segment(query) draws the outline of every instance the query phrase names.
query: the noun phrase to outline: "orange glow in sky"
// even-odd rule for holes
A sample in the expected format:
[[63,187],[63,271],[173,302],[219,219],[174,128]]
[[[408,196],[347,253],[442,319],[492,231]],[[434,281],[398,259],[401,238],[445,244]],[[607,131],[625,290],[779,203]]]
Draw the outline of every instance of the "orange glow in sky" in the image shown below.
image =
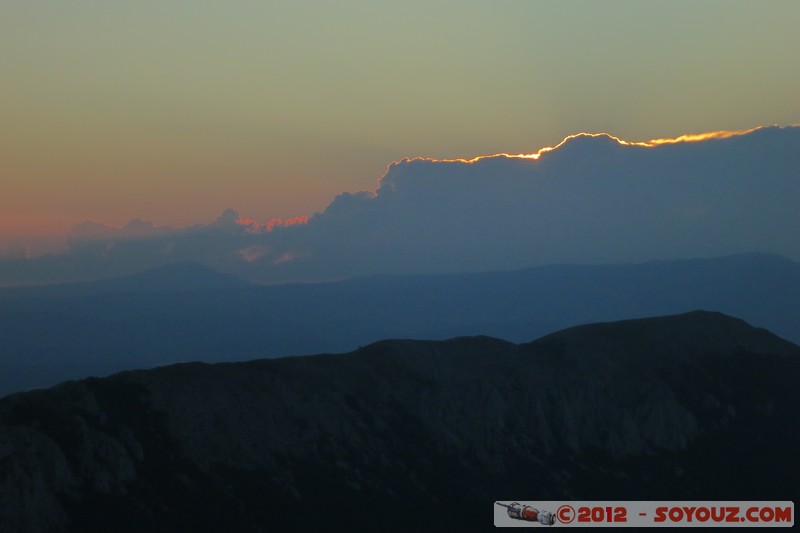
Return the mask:
[[760,124],[800,123],[798,62],[800,2],[736,2],[717,0],[690,3],[672,2],[515,2],[513,8],[499,9],[493,2],[315,2],[312,10],[302,2],[255,2],[251,0],[180,2],[44,2],[2,2],[0,41],[0,249],[12,242],[63,237],[75,225],[91,219],[116,228],[137,217],[161,227],[179,228],[211,222],[227,205],[257,222],[261,231],[286,225],[268,220],[320,213],[339,192],[371,190],[389,162],[420,155],[470,163],[489,157],[517,158],[518,164],[533,163],[569,133],[612,131],[621,145],[652,146],[724,137],[740,131],[687,135],[681,133],[741,129]]
[[285,219],[281,218],[273,218],[264,223],[263,224],[251,219],[238,219],[237,224],[247,227],[249,232],[256,233],[264,231],[271,231],[276,227],[286,227],[301,224],[306,224],[308,221],[308,216],[299,216]]

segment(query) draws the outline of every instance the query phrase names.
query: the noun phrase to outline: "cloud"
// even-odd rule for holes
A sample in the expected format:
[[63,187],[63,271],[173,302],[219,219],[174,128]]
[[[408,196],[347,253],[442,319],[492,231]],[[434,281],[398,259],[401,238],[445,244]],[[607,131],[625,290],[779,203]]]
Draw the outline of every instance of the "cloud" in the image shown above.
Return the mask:
[[268,254],[270,249],[266,246],[261,244],[255,244],[241,249],[236,251],[236,254],[244,261],[248,263],[254,262],[258,260],[262,257]]
[[227,208],[210,226],[217,227],[226,227],[230,228],[235,226],[238,222],[240,218],[239,213],[235,210],[231,208]]
[[323,212],[308,217],[262,222],[242,219],[234,209],[226,209],[215,221],[182,229],[162,228],[138,219],[119,229],[93,222],[78,225],[71,235],[72,246],[68,254],[24,261],[0,261],[0,275],[7,280],[22,272],[29,282],[107,277],[179,260],[196,260],[216,269],[266,283],[323,280],[382,273],[409,273],[499,270],[554,263],[606,263],[710,256],[754,251],[773,252],[800,260],[800,242],[795,233],[800,224],[800,127],[772,127],[736,132],[716,132],[632,143],[607,134],[576,134],[555,145],[530,154],[500,154],[465,160],[406,159],[391,164],[374,191],[338,194]]
[[136,218],[121,227],[117,227],[94,221],[85,221],[73,227],[67,237],[69,243],[77,246],[99,240],[110,241],[122,239],[137,239],[148,238],[177,232],[177,229],[168,227],[157,227],[151,222]]
[[391,165],[373,194],[340,195],[325,212],[310,221],[312,225],[325,228],[326,238],[312,243],[317,253],[329,258],[326,267],[350,257],[361,266],[349,265],[350,273],[502,269],[557,262],[617,262],[702,256],[760,250],[800,257],[800,243],[789,229],[800,223],[798,211],[792,206],[800,196],[798,175],[800,147],[800,128],[766,128],[747,132],[690,136],[683,142],[632,143],[604,134],[570,136],[556,147],[521,156],[497,155],[466,160],[407,159]]

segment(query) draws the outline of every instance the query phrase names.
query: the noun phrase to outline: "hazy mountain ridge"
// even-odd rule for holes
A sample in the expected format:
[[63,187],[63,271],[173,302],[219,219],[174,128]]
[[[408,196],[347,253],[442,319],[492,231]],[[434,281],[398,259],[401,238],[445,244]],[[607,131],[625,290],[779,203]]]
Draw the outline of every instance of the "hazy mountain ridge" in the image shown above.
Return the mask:
[[[483,336],[442,341],[382,341],[347,355],[303,357],[212,365],[194,363],[67,383],[49,390],[14,395],[0,401],[0,523],[7,531],[41,529],[49,525],[122,530],[213,530],[222,527],[256,531],[297,527],[419,527],[426,529],[489,526],[491,502],[500,497],[544,499],[788,499],[798,495],[797,463],[800,348],[767,332],[718,313],[696,312],[677,316],[577,327],[520,346]],[[458,505],[459,513],[441,513],[442,508]]]
[[384,338],[438,339],[467,335],[488,335],[520,343],[572,325],[708,309],[741,317],[795,342],[800,342],[800,264],[769,254],[748,254],[730,257],[623,265],[554,265],[514,271],[422,276],[383,276],[348,280],[336,283],[272,286],[252,286],[197,265],[178,265],[124,279],[85,284],[0,290],[0,340],[2,344],[0,394],[27,388],[52,385],[63,380],[188,360],[227,361],[308,353],[348,351]]
[[83,297],[101,294],[114,294],[144,292],[187,291],[207,289],[230,289],[247,287],[251,284],[235,276],[218,272],[195,261],[183,261],[165,265],[123,276],[94,281],[0,288],[0,299],[15,299],[19,300],[36,299],[48,299],[68,297]]

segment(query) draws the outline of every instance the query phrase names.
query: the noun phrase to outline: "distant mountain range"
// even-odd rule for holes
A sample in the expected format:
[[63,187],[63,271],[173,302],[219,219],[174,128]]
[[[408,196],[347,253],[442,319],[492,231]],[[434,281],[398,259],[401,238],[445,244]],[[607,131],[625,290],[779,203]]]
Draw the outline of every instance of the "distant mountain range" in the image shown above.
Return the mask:
[[0,531],[127,531],[454,530],[469,531],[491,527],[495,499],[572,500],[796,500],[800,495],[800,348],[762,329],[718,313],[694,312],[675,316],[576,327],[521,345],[486,337],[467,337],[441,341],[381,341],[345,355],[303,357],[212,365],[193,363],[65,383],[51,389],[12,395],[0,401]]
[[440,339],[468,335],[486,335],[521,342],[567,327],[588,323],[685,312],[698,308],[735,315],[795,342],[800,342],[800,264],[771,254],[748,254],[720,258],[618,265],[555,265],[514,271],[443,275],[366,277],[333,283],[268,286],[250,285],[232,276],[219,274],[196,263],[181,263],[118,279],[99,282],[6,289],[0,290],[0,394],[52,385],[64,380],[183,361],[221,362],[319,352],[345,352],[384,338]]

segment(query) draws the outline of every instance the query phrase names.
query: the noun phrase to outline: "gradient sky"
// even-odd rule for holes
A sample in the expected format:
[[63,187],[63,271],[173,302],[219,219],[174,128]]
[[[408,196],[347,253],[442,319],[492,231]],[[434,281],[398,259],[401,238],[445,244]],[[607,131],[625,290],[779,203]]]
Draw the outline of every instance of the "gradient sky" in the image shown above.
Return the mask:
[[0,5],[0,244],[64,233],[87,218],[120,226],[136,216],[164,225],[182,226],[213,220],[226,206],[236,208],[244,218],[260,220],[310,214],[323,209],[338,192],[372,189],[390,161],[417,155],[439,158],[471,157],[479,154],[533,152],[578,131],[608,131],[627,140],[643,140],[703,131],[744,129],[759,125],[800,123],[800,1],[609,2],[457,1],[387,3],[371,1],[210,1],[4,0]]

